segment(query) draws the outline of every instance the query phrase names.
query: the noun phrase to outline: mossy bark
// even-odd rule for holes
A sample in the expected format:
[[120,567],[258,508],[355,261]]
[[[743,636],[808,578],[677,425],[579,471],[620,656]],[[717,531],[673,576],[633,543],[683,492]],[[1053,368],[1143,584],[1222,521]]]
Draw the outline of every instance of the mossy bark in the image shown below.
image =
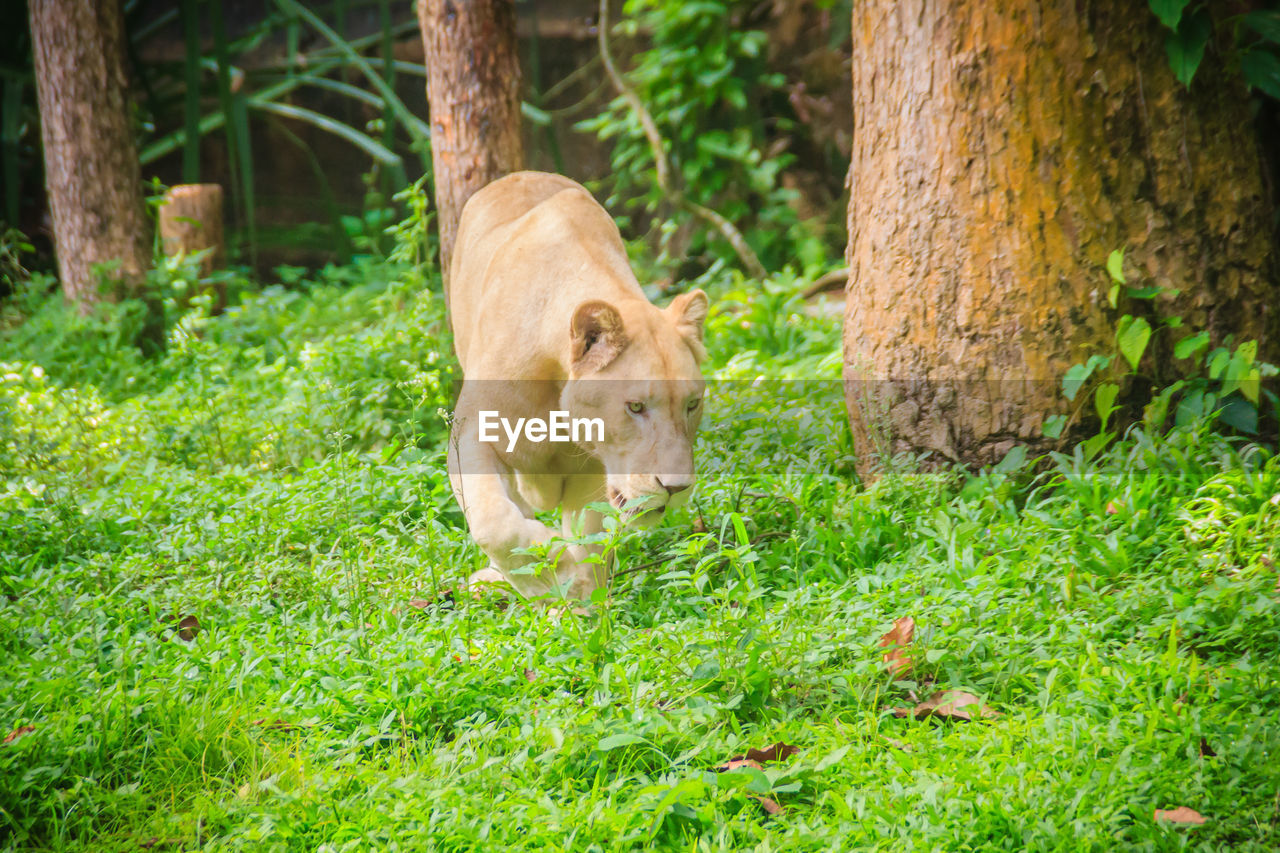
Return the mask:
[[[885,453],[915,451],[974,465],[993,461],[1016,442],[1040,443],[1044,417],[1067,409],[1058,381],[1069,366],[1096,352],[1111,352],[1117,313],[1107,303],[1106,257],[1113,249],[1125,249],[1125,270],[1134,285],[1156,284],[1182,291],[1151,306],[1159,315],[1181,315],[1188,326],[1274,344],[1277,321],[1272,214],[1243,82],[1210,51],[1189,92],[1175,80],[1163,49],[1165,32],[1144,4],[1084,4],[1062,0],[870,0],[853,4],[853,143],[848,258],[850,270],[844,332],[846,399],[863,473],[872,473]],[[1142,370],[1155,377],[1167,354],[1152,350]]]

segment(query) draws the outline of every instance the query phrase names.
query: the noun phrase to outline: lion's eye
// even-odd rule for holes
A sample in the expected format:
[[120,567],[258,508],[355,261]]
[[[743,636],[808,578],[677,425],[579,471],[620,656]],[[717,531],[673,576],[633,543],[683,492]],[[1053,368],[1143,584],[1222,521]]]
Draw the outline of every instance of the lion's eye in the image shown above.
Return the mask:
[[693,398],[687,405],[687,410],[690,412],[696,411],[700,405],[702,401],[700,398]]
[[628,411],[634,414],[640,414],[644,412],[646,407],[644,403],[639,401],[632,401],[627,403],[627,407]]

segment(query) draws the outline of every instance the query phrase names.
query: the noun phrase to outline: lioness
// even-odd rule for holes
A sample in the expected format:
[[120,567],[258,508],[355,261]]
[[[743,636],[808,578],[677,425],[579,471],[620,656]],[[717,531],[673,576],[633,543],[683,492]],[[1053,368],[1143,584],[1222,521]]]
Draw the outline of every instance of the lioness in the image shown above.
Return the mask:
[[[475,540],[491,561],[490,569],[473,574],[470,582],[504,579],[523,595],[534,598],[551,592],[582,600],[607,582],[609,570],[592,546],[554,544],[554,572],[517,572],[535,558],[517,551],[552,540],[554,533],[533,514],[562,506],[564,537],[600,532],[603,517],[585,505],[606,500],[623,511],[628,523],[651,523],[687,497],[695,479],[691,444],[701,418],[704,383],[698,366],[706,355],[701,337],[709,299],[700,289],[678,296],[665,311],[647,301],[628,263],[619,231],[610,216],[581,185],[562,176],[521,171],[487,185],[467,202],[461,219],[447,288],[451,323],[464,380],[454,415],[449,454],[450,480]],[[551,420],[554,411],[590,425],[570,441],[547,441],[547,428],[519,430],[519,424]]]

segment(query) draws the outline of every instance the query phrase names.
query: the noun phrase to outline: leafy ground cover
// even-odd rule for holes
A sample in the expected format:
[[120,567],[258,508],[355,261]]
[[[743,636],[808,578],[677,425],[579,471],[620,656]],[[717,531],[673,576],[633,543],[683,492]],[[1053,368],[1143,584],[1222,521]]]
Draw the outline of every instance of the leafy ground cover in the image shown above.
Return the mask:
[[[976,477],[896,470],[867,488],[855,481],[839,394],[839,323],[806,311],[794,282],[708,281],[718,304],[708,332],[716,385],[700,449],[698,499],[659,529],[614,537],[623,573],[593,616],[554,619],[538,608],[451,592],[481,561],[450,495],[441,464],[452,370],[438,299],[396,267],[367,262],[252,292],[220,319],[188,315],[165,358],[148,363],[118,346],[127,309],[85,320],[36,301],[0,324],[0,735],[0,846],[16,850],[387,850],[1276,849],[1280,843],[1280,461],[1197,423],[1158,437],[1134,430],[1091,459],[1079,451],[1027,462],[1016,455]],[[768,407],[741,403],[764,375]]]

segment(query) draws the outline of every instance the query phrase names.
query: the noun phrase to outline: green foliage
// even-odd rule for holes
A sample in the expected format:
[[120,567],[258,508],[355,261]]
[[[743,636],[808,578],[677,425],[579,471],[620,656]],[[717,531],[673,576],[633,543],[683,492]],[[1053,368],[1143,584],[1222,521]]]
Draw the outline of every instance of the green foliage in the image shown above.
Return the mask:
[[[783,77],[767,70],[765,33],[740,24],[756,4],[735,0],[689,3],[678,0],[627,0],[624,19],[614,30],[630,36],[644,30],[650,46],[634,55],[628,81],[652,115],[665,144],[675,180],[689,199],[719,212],[738,226],[767,269],[780,269],[789,264],[810,271],[827,266],[828,249],[812,224],[801,223],[789,203],[795,194],[781,186],[780,175],[791,161],[790,155],[767,152],[766,122],[774,122],[780,131],[791,124],[767,105],[786,100],[779,94]],[[670,239],[680,230],[692,230],[686,246],[677,247],[688,255],[733,260],[735,255],[719,233],[685,211],[669,209],[656,177],[653,154],[639,121],[622,97],[617,97],[605,112],[578,125],[613,145],[609,206],[615,209],[642,210],[671,219],[663,219],[662,262],[680,262],[668,255]]]
[[1189,87],[1196,72],[1203,59],[1206,47],[1213,30],[1213,21],[1207,10],[1199,9],[1193,14],[1182,18],[1172,33],[1167,37],[1165,47],[1170,66],[1175,76],[1185,87]]
[[1217,20],[1210,13],[1210,3],[1199,4],[1188,11],[1189,0],[1147,0],[1150,9],[1168,30],[1165,47],[1171,70],[1180,83],[1189,88],[1201,63],[1216,26],[1231,26],[1241,73],[1250,88],[1272,98],[1280,98],[1280,19],[1280,9],[1265,8]]
[[[408,184],[402,151],[416,151],[422,169],[430,171],[429,132],[424,121],[411,113],[390,86],[394,68],[388,57],[366,57],[363,52],[402,31],[384,19],[382,33],[350,41],[314,11],[287,0],[277,0],[246,30],[228,39],[223,3],[186,0],[168,16],[162,15],[147,29],[134,27],[130,36],[142,45],[175,16],[182,20],[187,48],[180,69],[162,65],[143,70],[147,81],[143,127],[151,133],[143,140],[139,157],[144,167],[181,148],[184,155],[184,181],[199,179],[199,137],[221,129],[225,132],[230,169],[233,207],[251,257],[268,233],[257,227],[251,121],[269,123],[278,135],[292,144],[309,167],[323,198],[331,230],[327,242],[343,261],[349,257],[350,243],[326,173],[308,144],[289,129],[299,122],[341,138],[366,155],[390,193]],[[307,89],[334,93],[382,112],[379,118],[361,127],[289,101]],[[289,48],[283,63],[262,63],[260,46],[284,31]],[[297,49],[303,29],[323,41],[303,57]],[[340,22],[344,11],[325,7],[324,12]],[[172,116],[181,107],[182,120],[177,128]],[[206,33],[213,35],[208,50],[202,50]],[[425,75],[425,67],[409,65],[414,73]],[[171,93],[180,92],[181,105]]]
[[[1062,381],[1063,395],[1074,402],[1083,388],[1091,387],[1101,431],[1084,445],[1093,452],[1103,447],[1114,435],[1106,430],[1123,382],[1144,377],[1140,368],[1154,334],[1167,339],[1176,333],[1181,334],[1172,347],[1173,357],[1182,364],[1174,366],[1176,378],[1169,378],[1167,369],[1161,376],[1168,383],[1153,389],[1143,411],[1143,420],[1148,429],[1161,430],[1168,424],[1171,412],[1175,424],[1182,426],[1210,419],[1246,435],[1257,435],[1261,418],[1280,420],[1280,398],[1271,390],[1263,387],[1263,379],[1278,375],[1276,366],[1257,360],[1257,341],[1246,341],[1233,347],[1230,340],[1210,351],[1210,335],[1204,331],[1186,331],[1179,316],[1162,317],[1154,329],[1146,317],[1123,313],[1116,322],[1115,352],[1094,355],[1068,369]],[[1109,255],[1106,268],[1112,282],[1108,297],[1113,308],[1118,306],[1122,292],[1132,304],[1149,303],[1161,295],[1178,293],[1158,287],[1128,287],[1123,271],[1123,252],[1116,250]],[[1055,440],[1080,412],[1079,405],[1070,417],[1059,415],[1046,419],[1044,435]]]
[[[853,484],[841,398],[838,318],[811,315],[790,275],[762,283],[715,271],[699,282],[715,296],[707,330],[713,381],[698,455],[701,481],[691,505],[655,531],[609,536],[624,571],[590,617],[551,620],[539,608],[447,593],[483,560],[468,536],[444,475],[445,416],[452,377],[440,301],[398,264],[372,260],[311,274],[285,267],[266,289],[244,283],[227,314],[212,318],[198,305],[176,316],[169,353],[151,361],[106,344],[128,320],[124,309],[79,321],[33,287],[0,327],[0,735],[34,727],[0,748],[0,837],[17,849],[100,850],[159,846],[213,850],[624,849],[716,850],[949,849],[1177,848],[1275,850],[1280,698],[1280,604],[1276,600],[1280,459],[1193,420],[1160,431],[1139,426],[1092,454],[1079,447],[1033,464],[1024,451],[977,475],[892,473],[866,488]],[[891,709],[940,688],[973,691],[1002,714],[972,725],[895,718]],[[903,614],[918,622],[910,672],[889,676],[876,641]],[[800,751],[779,760],[717,773],[727,758],[783,740]],[[1152,810],[1187,805],[1209,817],[1199,828],[1155,823]],[[1178,344],[1181,357],[1206,358],[1208,341],[1189,335]],[[60,323],[85,324],[53,344]],[[783,805],[770,817],[756,797]]]

